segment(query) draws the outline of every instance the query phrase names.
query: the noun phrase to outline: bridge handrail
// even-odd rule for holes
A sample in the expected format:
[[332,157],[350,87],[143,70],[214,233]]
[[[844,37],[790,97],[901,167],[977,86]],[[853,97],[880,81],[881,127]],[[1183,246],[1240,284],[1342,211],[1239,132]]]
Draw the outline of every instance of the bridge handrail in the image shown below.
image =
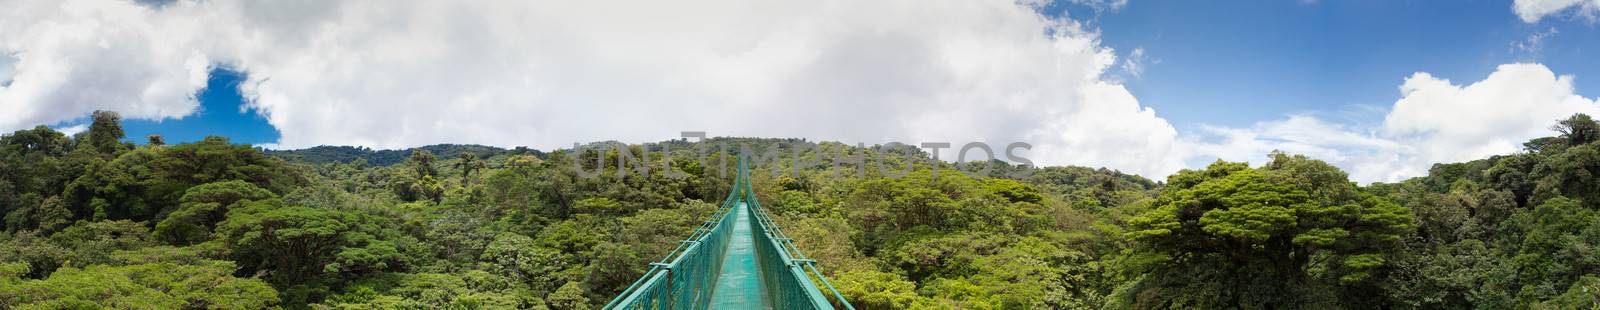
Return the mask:
[[[705,221],[691,233],[690,237],[683,240],[661,260],[651,264],[651,268],[642,276],[601,309],[613,309],[621,305],[631,305],[636,300],[652,295],[661,289],[661,284],[671,293],[672,288],[670,284],[663,284],[663,278],[670,277],[671,270],[678,269],[684,258],[696,253],[709,236],[717,231],[723,221],[729,220],[733,209],[742,200],[743,192],[738,190],[732,190],[721,205],[712,215],[711,220]],[[716,260],[720,261],[722,255],[709,255]],[[744,179],[735,179],[735,189]],[[726,247],[719,246],[716,250],[722,250]],[[701,298],[700,294],[696,294],[695,299]],[[720,263],[711,265],[720,267]]]
[[[707,300],[723,257],[729,235],[724,230],[733,228],[720,225],[732,219],[733,211],[741,201],[746,204],[752,224],[761,232],[756,239],[770,246],[756,246],[762,269],[780,268],[787,276],[768,272],[767,289],[778,309],[791,309],[791,298],[801,303],[792,306],[807,306],[812,309],[835,309],[812,280],[820,281],[836,301],[846,309],[854,310],[853,306],[844,298],[819,269],[815,260],[807,259],[789,237],[774,223],[760,203],[751,183],[745,156],[740,156],[738,174],[721,206],[714,212],[710,220],[701,223],[687,239],[683,240],[661,260],[650,264],[650,269],[606,305],[603,309],[625,308],[674,309],[684,304],[687,309],[698,308],[702,300]],[[694,283],[672,283],[679,278]],[[781,290],[773,285],[788,287]],[[680,293],[681,289],[694,291]],[[641,300],[651,304],[640,304]]]
[[[786,266],[790,266],[791,271],[795,277],[803,279],[809,284],[813,276],[823,284],[831,294],[845,309],[854,310],[852,306],[838,291],[818,268],[815,260],[807,259],[797,246],[767,214],[766,210],[760,203],[751,183],[745,181],[743,190],[750,193],[743,197],[748,205],[756,224],[760,226],[763,234],[769,242],[773,242],[777,249],[781,249],[780,256]],[[810,298],[814,308],[821,309],[832,309],[825,298],[815,285],[801,285]],[[746,169],[740,169],[744,176],[748,177]]]

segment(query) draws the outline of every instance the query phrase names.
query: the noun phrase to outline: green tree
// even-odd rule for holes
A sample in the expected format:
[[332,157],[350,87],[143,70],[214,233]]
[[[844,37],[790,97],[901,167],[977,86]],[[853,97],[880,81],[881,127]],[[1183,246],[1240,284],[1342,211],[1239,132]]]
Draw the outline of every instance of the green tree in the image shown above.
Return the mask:
[[465,180],[470,178],[471,174],[475,171],[483,169],[487,166],[484,163],[476,158],[476,154],[471,152],[463,152],[458,155],[459,160],[455,165],[462,173],[462,179]]
[[124,149],[124,145],[120,141],[125,135],[120,123],[121,118],[118,113],[111,111],[101,111],[97,110],[92,113],[92,121],[89,130],[90,145],[102,154],[111,155],[117,154]]
[[0,244],[0,262],[25,262],[29,264],[29,277],[41,277],[49,274],[59,267],[82,267],[95,264],[105,264],[117,262],[113,257],[115,251],[130,250],[151,246],[148,229],[141,223],[122,220],[123,221],[80,221],[53,234],[42,235],[34,231],[19,232]]
[[13,231],[28,228],[35,228],[43,232],[53,232],[67,226],[74,218],[72,211],[66,206],[59,196],[53,196],[39,201],[37,194],[28,193],[15,200],[15,208],[6,213],[6,226]]
[[412,166],[418,177],[433,176],[437,176],[438,172],[434,166],[434,162],[437,160],[434,154],[426,150],[417,150],[412,152],[412,153],[408,159],[408,164]]
[[142,223],[124,220],[91,222],[81,221],[49,237],[51,242],[71,251],[65,261],[68,266],[80,267],[95,264],[107,264],[116,262],[112,256],[116,251],[137,249],[154,245],[150,240],[150,234],[146,226]]
[[1394,274],[1386,284],[1390,289],[1386,291],[1387,297],[1403,308],[1426,309],[1494,309],[1515,308],[1516,271],[1509,261],[1488,244],[1477,240],[1466,240],[1452,244],[1436,246],[1428,244],[1413,244],[1394,260]]
[[1547,201],[1533,209],[1522,209],[1509,220],[1522,237],[1518,253],[1511,259],[1521,284],[1516,293],[1521,303],[1528,304],[1554,297],[1563,293],[1582,277],[1600,274],[1600,255],[1594,255],[1596,250],[1600,248],[1600,212],[1582,207],[1578,201],[1561,196]]
[[507,166],[514,168],[532,168],[539,165],[543,162],[537,157],[529,155],[514,155],[506,159]]
[[15,277],[19,264],[0,264],[0,308],[72,309],[95,308],[150,309],[259,309],[275,307],[278,303],[278,293],[261,280],[232,277],[233,263],[219,261],[210,261],[201,265],[147,264],[124,266],[93,265],[83,268],[64,268],[41,280],[20,280]]
[[895,274],[875,271],[840,272],[833,280],[840,293],[858,309],[867,310],[909,309],[915,303],[922,299],[916,292],[916,284]]
[[241,180],[276,193],[286,192],[303,182],[302,177],[290,169],[285,169],[281,160],[269,157],[246,145],[235,145],[220,137],[208,137],[199,142],[158,148],[141,148],[126,152],[110,161],[93,160],[87,164],[84,172],[68,183],[63,193],[63,199],[78,219],[106,219],[157,220],[157,216],[178,206],[185,191],[194,185],[231,180]]
[[581,213],[598,214],[617,215],[624,212],[622,204],[613,199],[604,197],[597,197],[593,198],[588,198],[580,200],[574,203],[573,210]]
[[157,224],[154,231],[156,239],[175,245],[187,245],[205,241],[211,234],[215,224],[224,220],[229,210],[239,208],[241,203],[277,198],[277,196],[271,192],[244,181],[233,180],[228,181],[209,183],[189,188],[180,200],[180,206]]
[[483,254],[482,261],[491,264],[490,270],[509,277],[523,283],[540,295],[552,293],[563,280],[560,273],[568,268],[568,260],[557,250],[538,246],[533,238],[508,232],[495,237]]
[[1551,127],[1551,130],[1558,132],[1562,138],[1566,138],[1568,145],[1572,146],[1583,145],[1600,138],[1600,125],[1587,114],[1578,113],[1573,115],[1566,119],[1559,120],[1557,124]]
[[434,166],[435,156],[430,152],[420,149],[412,152],[406,163],[411,169],[413,174],[399,177],[391,185],[397,194],[406,201],[414,201],[426,199],[438,202],[445,191],[444,185],[439,179],[438,172]]
[[1387,251],[1413,229],[1409,211],[1381,198],[1359,194],[1337,169],[1318,161],[1276,154],[1274,161],[1261,169],[1252,169],[1241,163],[1216,162],[1204,170],[1186,170],[1169,177],[1169,184],[1157,201],[1157,208],[1132,219],[1130,237],[1140,241],[1139,252],[1158,257],[1149,277],[1136,286],[1136,304],[1152,307],[1254,308],[1312,307],[1331,304],[1336,296],[1325,295],[1334,287],[1358,293],[1385,264]]
[[387,273],[363,280],[350,286],[345,293],[330,297],[324,304],[341,309],[527,309],[538,305],[539,301],[524,288],[510,283],[509,279],[480,270],[474,270],[455,274],[427,273],[401,274],[397,273]]
[[414,196],[414,200],[426,199],[437,202],[442,198],[445,191],[444,184],[431,175],[427,175],[420,178],[410,184],[410,191]]
[[240,207],[229,211],[226,220],[217,224],[215,242],[231,259],[240,263],[246,272],[267,271],[269,279],[278,287],[283,288],[315,282],[307,282],[317,278],[353,277],[373,272],[399,270],[407,266],[413,255],[407,255],[413,248],[414,240],[398,231],[390,224],[369,215],[353,212],[297,206],[285,206],[275,200],[262,201],[247,201]]
[[571,281],[561,286],[546,299],[552,309],[561,309],[586,310],[595,308],[587,295],[583,283],[576,281]]

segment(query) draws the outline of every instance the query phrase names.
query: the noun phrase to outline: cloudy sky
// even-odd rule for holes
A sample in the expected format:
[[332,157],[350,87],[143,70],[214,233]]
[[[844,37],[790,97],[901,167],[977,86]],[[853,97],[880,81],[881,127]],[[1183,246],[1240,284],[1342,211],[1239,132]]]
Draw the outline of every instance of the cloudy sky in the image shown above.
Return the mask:
[[80,131],[91,110],[114,110],[125,116],[131,142],[153,132],[184,142],[212,133],[276,148],[340,145],[397,148],[449,142],[550,149],[593,140],[660,141],[690,130],[721,136],[797,137],[852,142],[1032,143],[1027,156],[1040,164],[1103,166],[1156,178],[1218,159],[1259,162],[1273,149],[1306,154],[1342,166],[1359,182],[1392,181],[1425,174],[1429,165],[1516,152],[1527,138],[1548,135],[1553,120],[1578,112],[1600,114],[1600,28],[1600,0],[1332,1],[951,0],[425,1],[234,1],[0,0],[0,131],[43,126]]

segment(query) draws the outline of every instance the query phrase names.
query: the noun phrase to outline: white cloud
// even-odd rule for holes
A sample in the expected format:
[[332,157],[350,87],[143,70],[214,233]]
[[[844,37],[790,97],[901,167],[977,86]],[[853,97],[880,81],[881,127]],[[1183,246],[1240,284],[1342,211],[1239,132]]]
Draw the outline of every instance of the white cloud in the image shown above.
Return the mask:
[[1134,79],[1139,79],[1149,65],[1159,64],[1161,60],[1150,58],[1146,53],[1144,48],[1140,47],[1134,49],[1122,60],[1121,69],[1123,74]]
[[76,125],[57,128],[52,128],[55,130],[69,137],[87,131],[90,124],[85,123]]
[[[943,1],[887,0],[761,1],[739,0],[649,1],[493,1],[396,3],[388,1],[181,1],[154,6],[99,0],[10,0],[0,18],[0,48],[17,54],[16,82],[0,94],[0,130],[83,117],[93,109],[115,109],[130,118],[173,118],[190,114],[197,106],[189,96],[205,84],[207,66],[222,64],[249,74],[241,89],[282,134],[275,148],[333,144],[393,148],[445,142],[556,147],[596,140],[651,141],[675,137],[680,130],[703,130],[715,135],[804,137],[866,142],[1032,142],[1037,163],[1107,166],[1159,178],[1182,167],[1183,151],[1171,126],[1106,75],[1117,57],[1099,42],[1098,34],[1067,18],[1041,16],[1032,1]],[[1106,9],[1121,8],[1126,0],[1090,2]]]
[[1557,75],[1541,64],[1509,64],[1500,66],[1484,80],[1462,86],[1426,73],[1417,73],[1406,79],[1400,87],[1401,95],[1384,117],[1380,126],[1355,126],[1330,123],[1311,115],[1296,115],[1283,120],[1264,122],[1249,128],[1208,128],[1209,140],[1193,143],[1193,154],[1213,154],[1228,160],[1261,162],[1261,154],[1274,149],[1303,154],[1328,161],[1350,172],[1352,179],[1363,182],[1394,181],[1425,175],[1433,163],[1469,161],[1519,151],[1522,143],[1532,138],[1553,135],[1548,129],[1556,121],[1577,112],[1600,116],[1600,102],[1575,94],[1572,75]]
[[[1123,8],[1128,4],[1128,0],[1071,0],[1072,3],[1088,7],[1098,12],[1110,12],[1119,10]],[[1043,3],[1048,1],[1039,1]]]
[[267,150],[290,150],[295,148],[287,148],[275,143],[260,143],[258,144],[252,144],[253,147],[261,148]]
[[1557,119],[1576,113],[1597,114],[1600,110],[1595,101],[1575,94],[1572,75],[1558,76],[1545,66],[1537,64],[1509,64],[1501,66],[1486,79],[1466,86],[1458,86],[1424,73],[1413,74],[1401,87],[1403,95],[1385,120],[1384,131],[1397,137],[1425,141],[1421,146],[1429,148],[1430,160],[1437,162],[1448,162],[1472,159],[1515,151],[1527,139],[1551,134],[1548,129]]
[[1556,28],[1551,27],[1544,31],[1539,31],[1531,33],[1528,38],[1521,40],[1512,43],[1512,47],[1511,52],[1520,54],[1527,59],[1538,59],[1542,57],[1544,44],[1551,37],[1559,33]]
[[1600,13],[1600,0],[1515,0],[1513,6],[1513,10],[1524,22],[1534,23],[1546,16],[1568,12],[1591,19]]
[[190,114],[197,105],[191,97],[195,89],[204,85],[209,58],[194,49],[194,25],[183,20],[160,18],[158,14],[127,3],[108,1],[7,1],[0,5],[7,8],[0,13],[0,51],[6,51],[15,61],[8,75],[11,82],[0,93],[0,129],[13,129],[40,124],[48,124],[81,117],[96,109],[114,109],[131,118],[172,118]]

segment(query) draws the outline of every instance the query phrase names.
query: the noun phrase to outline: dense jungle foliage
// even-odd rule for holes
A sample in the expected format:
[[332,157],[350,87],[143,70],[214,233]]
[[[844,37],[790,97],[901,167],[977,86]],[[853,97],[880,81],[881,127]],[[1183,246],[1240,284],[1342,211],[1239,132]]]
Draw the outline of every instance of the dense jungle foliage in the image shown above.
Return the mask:
[[593,309],[609,301],[715,210],[732,180],[732,157],[743,145],[800,157],[755,163],[754,185],[777,221],[858,309],[1382,309],[1600,309],[1600,142],[1600,125],[1583,114],[1557,121],[1552,136],[1529,141],[1523,152],[1463,163],[1437,164],[1425,176],[1398,183],[1358,186],[1336,167],[1305,156],[1275,153],[1264,163],[1219,162],[1154,181],[1106,169],[1014,166],[999,162],[953,165],[906,145],[863,147],[803,140],[723,138],[630,145],[611,142],[546,152],[478,146],[444,145],[401,151],[332,147],[269,152],[215,137],[188,144],[127,143],[115,113],[97,112],[90,130],[70,137],[43,126],[0,137],[0,309],[131,308],[307,309],[476,308]]

